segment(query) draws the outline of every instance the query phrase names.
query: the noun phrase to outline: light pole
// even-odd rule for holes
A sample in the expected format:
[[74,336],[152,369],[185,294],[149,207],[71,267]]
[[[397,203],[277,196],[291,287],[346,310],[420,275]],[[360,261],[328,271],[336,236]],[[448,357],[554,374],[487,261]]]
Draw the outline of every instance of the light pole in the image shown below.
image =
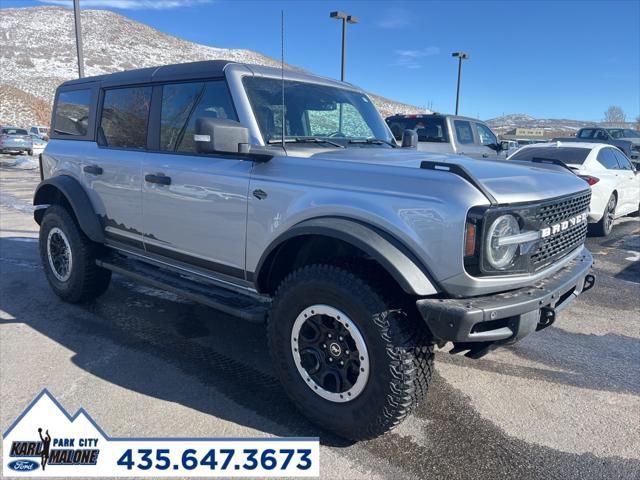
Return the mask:
[[451,57],[457,57],[459,61],[458,68],[457,89],[456,96],[456,100],[455,115],[458,115],[459,105],[460,86],[461,76],[462,61],[468,59],[469,55],[464,52],[454,52]]
[[340,76],[341,81],[344,81],[345,75],[345,61],[346,39],[346,24],[348,23],[353,24],[358,23],[357,17],[339,11],[335,11],[330,13],[330,18],[342,20],[342,44],[341,77]]
[[84,74],[82,37],[81,26],[80,9],[79,0],[73,0],[74,9],[75,29],[77,51],[78,69],[79,78],[83,78]]

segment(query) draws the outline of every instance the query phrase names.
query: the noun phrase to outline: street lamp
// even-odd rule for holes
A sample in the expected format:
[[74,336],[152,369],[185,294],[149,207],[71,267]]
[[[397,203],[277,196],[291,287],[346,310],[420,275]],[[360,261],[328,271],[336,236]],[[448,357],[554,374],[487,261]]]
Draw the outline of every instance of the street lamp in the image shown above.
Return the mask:
[[78,69],[79,78],[84,78],[84,63],[83,56],[82,35],[81,28],[80,7],[79,0],[73,0],[75,26],[76,44],[77,53]]
[[459,61],[458,68],[457,91],[456,96],[456,100],[455,115],[458,115],[459,103],[460,86],[461,76],[461,71],[462,61],[468,59],[469,55],[464,52],[453,52],[451,57],[457,57]]
[[339,11],[335,11],[330,13],[330,18],[342,20],[342,49],[341,72],[341,81],[344,81],[345,73],[345,60],[346,38],[346,24],[348,23],[353,24],[358,23],[357,17]]

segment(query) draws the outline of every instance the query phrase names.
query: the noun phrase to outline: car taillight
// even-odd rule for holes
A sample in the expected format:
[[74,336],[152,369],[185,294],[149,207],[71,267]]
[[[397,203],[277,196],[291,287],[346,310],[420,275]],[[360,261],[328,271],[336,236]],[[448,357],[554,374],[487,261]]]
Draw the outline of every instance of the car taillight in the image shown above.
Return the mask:
[[581,178],[586,181],[589,185],[590,186],[592,186],[599,182],[600,180],[599,178],[588,175],[580,175],[580,179]]

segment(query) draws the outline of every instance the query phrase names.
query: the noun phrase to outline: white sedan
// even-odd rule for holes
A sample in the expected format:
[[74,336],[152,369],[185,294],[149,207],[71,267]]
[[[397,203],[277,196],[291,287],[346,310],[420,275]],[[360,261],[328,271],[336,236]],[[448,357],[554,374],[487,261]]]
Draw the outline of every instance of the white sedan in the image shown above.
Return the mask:
[[596,234],[602,236],[608,236],[612,229],[614,219],[622,216],[631,214],[640,210],[640,172],[636,171],[629,159],[618,148],[605,144],[570,142],[559,142],[530,145],[522,148],[509,157],[508,160],[534,161],[550,161],[559,160],[569,167],[590,185],[592,192],[589,217],[589,222],[594,224],[593,229]]

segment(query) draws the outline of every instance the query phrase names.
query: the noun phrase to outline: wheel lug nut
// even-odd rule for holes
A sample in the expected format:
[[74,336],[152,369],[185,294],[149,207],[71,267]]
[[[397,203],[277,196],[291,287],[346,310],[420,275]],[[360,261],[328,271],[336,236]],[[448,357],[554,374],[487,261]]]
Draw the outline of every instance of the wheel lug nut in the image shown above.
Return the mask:
[[328,360],[331,364],[333,362],[333,358],[330,357]]
[[344,365],[344,361],[341,360],[339,363],[340,366],[343,366]]
[[332,338],[332,334],[329,333],[327,336],[328,338]]
[[341,335],[339,338],[339,341],[343,341],[343,337]]
[[345,350],[345,355],[349,355],[350,351],[349,353],[349,350]]
[[323,343],[322,346],[325,350],[327,347],[327,345]]

